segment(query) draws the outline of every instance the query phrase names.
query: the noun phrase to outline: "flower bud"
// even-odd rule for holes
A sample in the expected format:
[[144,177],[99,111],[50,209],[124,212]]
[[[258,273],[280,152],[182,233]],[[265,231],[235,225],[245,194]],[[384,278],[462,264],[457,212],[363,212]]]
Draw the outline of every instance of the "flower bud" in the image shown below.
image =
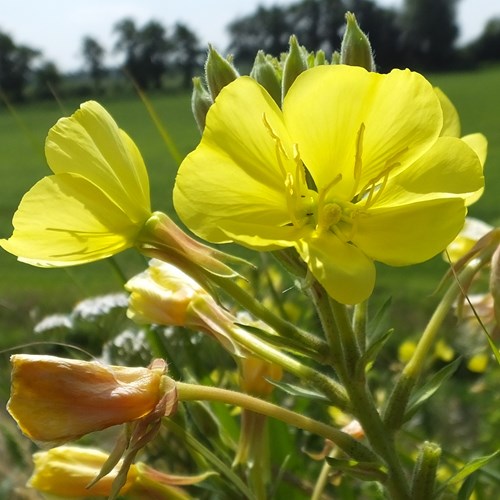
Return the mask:
[[213,102],[211,96],[202,84],[201,78],[195,77],[193,80],[193,90],[191,98],[191,104],[192,112],[200,132],[203,132],[205,125],[205,120],[209,109]]
[[369,71],[375,71],[375,64],[373,54],[370,43],[367,36],[361,30],[357,22],[354,14],[348,12],[346,15],[346,20],[347,24],[341,46],[340,59],[340,63],[353,66],[359,66],[364,68]]
[[226,59],[222,57],[214,47],[210,45],[206,62],[205,67],[206,80],[212,100],[216,100],[215,99],[222,89],[224,87],[240,76],[229,57]]
[[12,383],[11,396],[7,406],[8,411],[16,421],[23,433],[33,440],[44,442],[61,443],[75,439],[88,433],[116,425],[141,419],[158,410],[158,405],[164,401],[165,392],[162,381],[166,368],[164,361],[154,362],[152,368],[107,366],[100,363],[75,360],[43,355],[13,355],[11,359],[12,367]]
[[157,324],[171,326],[183,326],[208,333],[215,338],[231,353],[236,354],[241,351],[231,339],[231,331],[234,326],[235,318],[222,308],[206,290],[182,271],[174,266],[156,259],[152,259],[147,270],[132,278],[124,287],[131,293],[127,314],[134,322],[145,324]]
[[250,75],[253,78],[261,85],[264,87],[278,105],[281,105],[281,74],[277,60],[270,56],[266,56],[264,52],[261,49],[257,54]]
[[[112,490],[112,485],[118,474],[119,467],[115,467],[109,474],[90,487],[88,486],[98,474],[108,458],[107,454],[97,449],[74,446],[61,446],[45,451],[41,451],[33,454],[34,470],[27,484],[30,487],[44,494],[65,498],[87,498],[91,496],[109,496]],[[128,471],[126,482],[121,490],[121,494],[126,494],[138,477],[137,467],[133,463]]]
[[194,280],[172,265],[153,259],[147,270],[131,278],[125,285],[125,289],[130,292],[129,304],[127,315],[135,322],[141,324],[153,324],[173,326],[186,326],[188,322],[187,315],[188,308],[195,295],[200,294],[210,296]]
[[289,43],[289,51],[283,64],[282,87],[282,99],[283,99],[291,86],[299,74],[300,74],[308,68],[307,55],[303,47],[299,46],[296,35],[291,35]]

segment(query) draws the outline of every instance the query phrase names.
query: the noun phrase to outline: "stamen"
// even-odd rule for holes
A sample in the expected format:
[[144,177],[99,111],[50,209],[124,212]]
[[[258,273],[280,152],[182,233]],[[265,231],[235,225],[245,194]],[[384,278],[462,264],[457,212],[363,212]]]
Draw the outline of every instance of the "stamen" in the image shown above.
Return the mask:
[[264,112],[263,115],[263,122],[275,144],[276,160],[283,178],[285,189],[285,193],[287,208],[291,221],[294,226],[301,227],[304,223],[296,216],[298,215],[302,200],[305,196],[302,192],[302,188],[307,187],[305,181],[305,173],[303,164],[300,158],[297,144],[293,144],[293,159],[295,162],[295,175],[286,168],[283,159],[290,160],[283,146],[281,139],[271,126]]
[[357,134],[356,145],[355,161],[354,166],[354,184],[352,192],[348,199],[353,199],[357,192],[358,187],[362,172],[362,162],[363,144],[365,128],[365,124],[362,122],[359,129]]

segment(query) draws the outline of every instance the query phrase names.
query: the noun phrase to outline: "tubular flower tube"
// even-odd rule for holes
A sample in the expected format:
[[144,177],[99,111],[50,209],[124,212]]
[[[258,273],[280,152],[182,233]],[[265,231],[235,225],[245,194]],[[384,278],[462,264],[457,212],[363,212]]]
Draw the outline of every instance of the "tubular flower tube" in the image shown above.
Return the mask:
[[360,303],[371,294],[375,281],[375,260],[394,266],[409,265],[427,260],[442,251],[459,232],[464,222],[467,201],[483,188],[482,165],[477,153],[465,140],[443,134],[444,112],[436,91],[421,75],[407,70],[395,70],[385,75],[369,72],[359,67],[337,65],[313,67],[299,75],[284,98],[282,111],[259,84],[247,77],[238,78],[223,89],[207,114],[206,124],[200,144],[181,164],[174,189],[174,205],[181,219],[198,236],[215,243],[235,242],[259,250],[273,250],[294,247],[315,277],[335,300],[345,304]]
[[76,265],[105,258],[134,245],[136,237],[151,214],[148,175],[139,150],[127,134],[119,128],[113,119],[103,107],[94,101],[87,101],[70,117],[61,118],[49,131],[45,145],[46,158],[53,174],[40,180],[24,195],[13,219],[14,231],[9,239],[0,240],[0,245],[22,261],[41,267]]
[[89,362],[42,355],[13,355],[11,359],[12,367],[12,381],[11,396],[7,406],[8,411],[18,424],[23,433],[33,440],[42,442],[61,443],[75,439],[88,433],[119,424],[139,420],[157,412],[160,404],[165,405],[165,414],[169,412],[171,407],[165,397],[168,391],[164,384],[165,363],[160,360],[153,362],[151,368],[133,367],[107,366],[97,362]]

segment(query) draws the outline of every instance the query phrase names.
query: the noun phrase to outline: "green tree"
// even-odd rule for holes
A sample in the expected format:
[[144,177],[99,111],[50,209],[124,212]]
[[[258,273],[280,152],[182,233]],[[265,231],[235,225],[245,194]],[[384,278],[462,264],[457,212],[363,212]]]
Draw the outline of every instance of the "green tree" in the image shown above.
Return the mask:
[[258,50],[262,50],[267,53],[277,56],[288,49],[288,43],[290,35],[295,31],[288,21],[286,13],[289,11],[286,7],[274,6],[268,8],[260,6],[255,13],[236,20],[229,24],[227,28],[230,36],[230,45],[229,49],[234,55],[236,59],[243,61],[253,61]]
[[401,14],[402,40],[407,65],[419,69],[445,69],[451,67],[455,61],[455,52],[454,45],[459,33],[456,17],[456,9],[458,0],[405,0]]
[[34,95],[38,98],[43,99],[52,98],[59,95],[61,85],[63,78],[55,63],[48,61],[44,61],[34,72]]
[[85,62],[85,66],[92,81],[93,82],[94,90],[98,93],[102,91],[102,81],[105,74],[104,60],[105,52],[104,48],[93,38],[89,36],[85,36],[82,41],[82,54]]
[[201,47],[200,42],[196,34],[185,25],[181,23],[177,23],[174,27],[172,38],[173,61],[176,66],[182,75],[182,86],[185,88],[190,88],[193,77],[203,65],[205,50]]
[[472,50],[475,61],[479,62],[482,61],[491,62],[496,61],[500,61],[500,17],[494,17],[488,21],[482,33],[476,41],[472,45]]
[[0,89],[7,99],[15,101],[19,101],[24,99],[27,85],[32,72],[32,62],[40,55],[39,51],[23,45],[16,45],[10,36],[4,33],[0,32]]
[[124,53],[125,57],[123,67],[127,74],[142,88],[161,88],[163,77],[166,71],[169,52],[171,45],[164,27],[156,21],[150,21],[139,30],[132,19],[126,18],[116,24],[113,30],[118,34],[118,39],[115,45],[115,50]]

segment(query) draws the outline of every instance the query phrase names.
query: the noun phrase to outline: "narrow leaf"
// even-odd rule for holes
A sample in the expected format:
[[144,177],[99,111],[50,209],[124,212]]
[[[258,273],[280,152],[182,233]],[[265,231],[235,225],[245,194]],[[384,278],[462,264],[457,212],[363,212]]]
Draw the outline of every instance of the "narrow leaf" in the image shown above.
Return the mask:
[[478,470],[498,456],[500,452],[498,449],[497,451],[489,455],[473,459],[452,476],[439,488],[438,492],[442,492],[447,488],[463,481],[476,471]]
[[410,399],[405,417],[407,421],[424,402],[434,395],[437,390],[450,378],[457,369],[462,359],[459,357],[444,367],[432,376],[430,380],[414,393]]

